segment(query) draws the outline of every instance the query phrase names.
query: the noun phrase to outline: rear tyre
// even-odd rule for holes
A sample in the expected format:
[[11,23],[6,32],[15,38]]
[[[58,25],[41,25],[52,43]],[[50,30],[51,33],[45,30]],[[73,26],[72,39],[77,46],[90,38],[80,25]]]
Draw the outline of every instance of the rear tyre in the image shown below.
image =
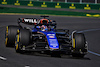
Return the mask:
[[21,28],[18,26],[10,25],[6,27],[5,38],[5,43],[6,47],[13,47],[15,43],[16,33],[17,35],[17,29]]
[[85,37],[83,33],[74,33],[73,38],[73,49],[72,56],[75,57],[84,57],[85,53],[86,55],[87,50],[86,41]]
[[19,29],[21,30],[17,30],[17,34],[18,33],[16,37],[15,45],[15,49],[17,53],[21,53],[22,51],[20,50],[25,50],[25,47],[28,46],[31,42],[31,32],[29,30],[23,29]]

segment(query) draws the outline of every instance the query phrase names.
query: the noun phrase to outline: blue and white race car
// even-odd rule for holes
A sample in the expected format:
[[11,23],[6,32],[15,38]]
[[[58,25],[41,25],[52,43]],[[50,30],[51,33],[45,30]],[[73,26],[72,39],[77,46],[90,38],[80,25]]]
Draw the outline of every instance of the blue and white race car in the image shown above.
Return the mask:
[[[57,55],[64,54],[68,54],[73,56],[74,57],[84,57],[84,55],[86,55],[88,50],[87,49],[87,43],[85,37],[83,33],[78,33],[75,31],[74,31],[70,34],[69,35],[69,30],[67,29],[56,29],[56,22],[52,20],[47,19],[45,18],[49,16],[40,16],[44,18],[43,19],[29,18],[19,18],[18,21],[18,25],[10,25],[6,27],[5,40],[6,47],[9,47],[14,46],[16,51],[16,52],[20,53],[24,51],[32,51],[41,52],[53,54]],[[25,25],[21,25],[21,24],[25,24],[31,26],[33,27],[26,27]]]

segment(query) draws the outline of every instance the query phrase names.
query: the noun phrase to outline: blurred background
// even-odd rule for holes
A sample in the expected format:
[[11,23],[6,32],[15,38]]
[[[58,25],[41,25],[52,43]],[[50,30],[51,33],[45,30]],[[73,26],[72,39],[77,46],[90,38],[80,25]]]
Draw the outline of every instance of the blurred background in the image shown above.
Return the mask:
[[[97,4],[97,3],[100,3],[100,0],[31,0],[31,1],[49,1],[49,2],[65,2],[66,4],[67,2],[75,2],[75,3],[94,3]],[[21,0],[21,1],[30,1],[30,0]],[[20,0],[19,0],[20,1]]]

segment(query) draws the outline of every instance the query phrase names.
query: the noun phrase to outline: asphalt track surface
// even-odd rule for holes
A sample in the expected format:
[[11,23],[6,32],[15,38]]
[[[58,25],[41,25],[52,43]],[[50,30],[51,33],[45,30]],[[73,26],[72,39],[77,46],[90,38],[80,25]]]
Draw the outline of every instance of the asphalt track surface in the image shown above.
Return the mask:
[[100,18],[93,18],[77,17],[66,17],[54,16],[50,16],[50,19],[56,20],[57,24],[57,28],[68,29],[72,32],[74,30],[78,30],[76,31],[82,32],[84,33],[86,38],[88,42],[89,51],[93,51],[91,52],[90,52],[83,58],[72,58],[72,57],[68,55],[69,56],[56,57],[52,57],[48,55],[42,54],[36,54],[38,53],[32,54],[34,53],[28,54],[22,54],[16,53],[14,48],[9,48],[5,47],[4,41],[5,39],[4,35],[5,37],[5,30],[7,25],[17,25],[17,19],[21,17],[25,18],[26,17],[30,18],[34,17],[36,18],[40,18],[38,14],[38,16],[34,15],[0,15],[0,67],[100,67],[100,42],[99,44],[100,40]]

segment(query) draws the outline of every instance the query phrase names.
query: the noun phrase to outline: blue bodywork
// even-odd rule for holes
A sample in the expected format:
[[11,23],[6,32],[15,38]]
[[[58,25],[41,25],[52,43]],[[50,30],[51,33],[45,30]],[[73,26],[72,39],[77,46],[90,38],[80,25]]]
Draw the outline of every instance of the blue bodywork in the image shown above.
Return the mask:
[[59,45],[56,35],[55,31],[44,31],[38,30],[35,28],[33,28],[32,32],[37,32],[37,31],[45,35],[46,35],[47,41],[49,45],[49,48],[52,49],[59,49]]

